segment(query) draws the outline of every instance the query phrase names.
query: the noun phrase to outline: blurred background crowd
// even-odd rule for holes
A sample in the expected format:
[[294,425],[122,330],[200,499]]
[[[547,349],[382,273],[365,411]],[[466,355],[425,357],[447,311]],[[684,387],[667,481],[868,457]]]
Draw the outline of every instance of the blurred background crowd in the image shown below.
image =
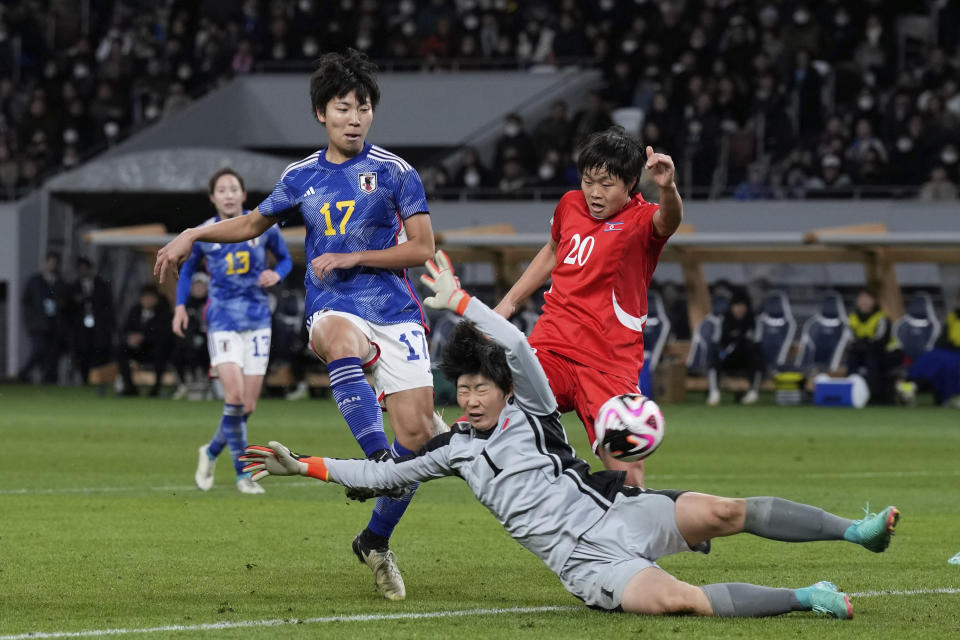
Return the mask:
[[366,52],[385,70],[484,69],[591,66],[603,69],[604,85],[582,104],[559,103],[541,123],[508,116],[492,159],[465,148],[455,163],[420,168],[434,196],[461,197],[465,192],[521,195],[533,188],[561,188],[576,184],[574,148],[581,137],[616,122],[676,159],[685,196],[752,199],[826,196],[956,198],[960,174],[960,77],[958,73],[959,0],[841,2],[837,0],[774,2],[743,0],[599,0],[517,1],[505,0],[84,0],[28,0],[0,4],[0,193],[7,198],[23,195],[51,173],[67,169],[151,122],[165,117],[234,76],[260,70],[304,72],[321,53],[350,46]]

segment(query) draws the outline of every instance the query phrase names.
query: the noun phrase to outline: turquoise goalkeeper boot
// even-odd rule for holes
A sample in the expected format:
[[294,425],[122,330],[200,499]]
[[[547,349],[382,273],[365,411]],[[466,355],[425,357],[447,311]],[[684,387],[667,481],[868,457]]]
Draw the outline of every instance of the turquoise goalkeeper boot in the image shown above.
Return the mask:
[[889,506],[879,513],[869,514],[869,506],[865,511],[865,518],[853,522],[844,533],[844,539],[859,544],[872,552],[879,553],[886,550],[889,544],[900,516],[899,510],[893,506]]
[[844,593],[840,592],[832,582],[826,581],[821,581],[809,587],[797,590],[797,595],[801,602],[809,603],[813,612],[818,614],[825,615],[841,619],[851,619],[853,615],[853,610],[849,599]]

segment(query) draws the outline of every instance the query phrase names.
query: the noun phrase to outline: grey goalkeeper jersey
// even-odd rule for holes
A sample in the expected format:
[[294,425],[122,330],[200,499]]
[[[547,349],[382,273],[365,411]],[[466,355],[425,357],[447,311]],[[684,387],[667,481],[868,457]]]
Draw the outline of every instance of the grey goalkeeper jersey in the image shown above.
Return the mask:
[[415,454],[386,461],[324,459],[331,480],[350,487],[391,488],[406,486],[415,482],[455,475],[465,480],[478,500],[496,517],[510,535],[542,560],[558,575],[581,535],[600,520],[619,492],[634,493],[636,489],[623,486],[624,472],[603,471],[591,474],[588,464],[577,457],[567,440],[548,381],[532,349],[521,332],[474,297],[463,316],[476,323],[479,329],[505,347],[513,379],[514,394],[500,415],[497,426],[485,432],[476,430],[466,422],[454,423],[450,431],[434,438]]

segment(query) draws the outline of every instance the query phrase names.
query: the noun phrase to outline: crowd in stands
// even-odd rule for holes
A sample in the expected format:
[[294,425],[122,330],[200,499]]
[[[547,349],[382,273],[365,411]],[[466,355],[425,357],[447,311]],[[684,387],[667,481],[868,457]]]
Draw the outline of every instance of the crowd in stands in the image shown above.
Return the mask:
[[182,108],[190,99],[237,75],[260,69],[304,69],[323,52],[351,46],[365,52],[387,69],[477,68],[577,64],[599,65],[605,85],[583,105],[556,105],[547,120],[527,124],[510,118],[493,162],[484,163],[467,150],[459,170],[435,169],[434,187],[491,188],[509,193],[533,186],[561,186],[576,181],[569,171],[574,145],[584,134],[618,121],[635,130],[644,142],[674,156],[687,191],[742,198],[801,197],[854,189],[866,194],[897,195],[887,185],[902,185],[926,199],[955,198],[960,177],[960,82],[957,63],[960,5],[957,1],[819,2],[573,0],[514,2],[503,0],[227,0],[216,2],[105,0],[82,3],[24,0],[0,5],[0,192],[9,197],[33,188],[50,172],[71,167],[135,129]]

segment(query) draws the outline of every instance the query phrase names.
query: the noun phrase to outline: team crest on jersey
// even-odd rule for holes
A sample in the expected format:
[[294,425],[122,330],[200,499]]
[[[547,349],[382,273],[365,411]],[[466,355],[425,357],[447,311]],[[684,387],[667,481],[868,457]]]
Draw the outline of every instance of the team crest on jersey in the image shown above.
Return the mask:
[[373,192],[377,187],[377,172],[364,172],[358,174],[358,185],[361,190],[367,193]]
[[258,246],[260,242],[260,237],[257,237],[247,241],[247,243],[249,246],[254,248]]
[[623,229],[623,221],[619,221],[615,222],[604,222],[605,226],[603,230],[605,232],[618,231]]

